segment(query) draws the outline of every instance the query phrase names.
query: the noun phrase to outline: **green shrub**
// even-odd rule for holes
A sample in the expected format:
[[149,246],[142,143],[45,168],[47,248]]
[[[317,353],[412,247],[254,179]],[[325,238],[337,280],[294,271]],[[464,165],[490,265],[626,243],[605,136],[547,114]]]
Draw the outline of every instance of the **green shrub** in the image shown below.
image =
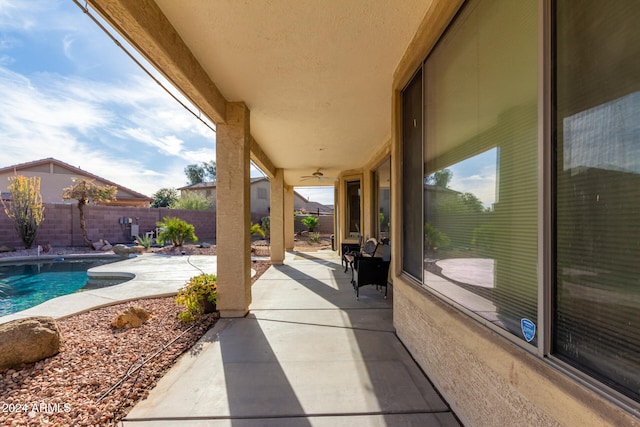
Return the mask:
[[309,231],[313,231],[317,226],[319,222],[319,218],[314,216],[308,216],[304,218],[303,218],[301,222],[306,226],[308,227]]
[[217,279],[216,275],[203,273],[199,275],[192,277],[186,285],[180,289],[175,299],[176,303],[185,306],[185,310],[178,314],[178,319],[183,322],[190,322],[195,320],[205,312],[205,299],[215,305],[217,302]]
[[255,234],[260,234],[263,238],[265,237],[265,233],[262,229],[260,225],[261,224],[256,223],[255,224],[251,224],[250,229],[250,235],[252,236]]
[[266,237],[269,237],[270,233],[270,216],[266,216],[261,219],[261,227]]
[[425,238],[425,242],[428,249],[435,251],[444,248],[450,244],[450,240],[448,236],[429,223],[425,223],[424,228]]
[[320,239],[320,233],[316,232],[314,232],[312,236],[312,241],[316,243],[318,243]]
[[174,200],[169,206],[171,209],[194,210],[206,210],[211,209],[212,205],[212,201],[204,195],[198,193],[192,192],[187,192],[180,197]]
[[194,226],[176,217],[166,217],[161,221],[157,222],[157,225],[160,229],[157,239],[159,243],[163,244],[168,241],[171,241],[174,246],[182,246],[185,240],[196,241],[198,240],[197,236],[194,234],[195,230]]
[[136,240],[140,246],[144,247],[145,249],[149,249],[151,245],[152,241],[153,240],[149,237],[145,236],[136,236]]

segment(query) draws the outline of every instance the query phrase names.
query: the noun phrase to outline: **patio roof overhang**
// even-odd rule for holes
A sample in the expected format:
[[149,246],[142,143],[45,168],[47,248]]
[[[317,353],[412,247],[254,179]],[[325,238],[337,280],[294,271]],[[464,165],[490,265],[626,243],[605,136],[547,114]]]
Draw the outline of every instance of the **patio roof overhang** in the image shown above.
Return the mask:
[[285,185],[312,185],[318,182],[299,180],[319,168],[328,176],[337,176],[342,172],[361,168],[391,137],[392,84],[396,68],[433,0],[374,1],[354,0],[249,2],[194,0],[186,3],[170,0],[89,0],[90,4],[121,34],[216,124],[225,122],[227,102],[244,102],[250,110],[251,157],[271,178],[277,169],[283,169]]

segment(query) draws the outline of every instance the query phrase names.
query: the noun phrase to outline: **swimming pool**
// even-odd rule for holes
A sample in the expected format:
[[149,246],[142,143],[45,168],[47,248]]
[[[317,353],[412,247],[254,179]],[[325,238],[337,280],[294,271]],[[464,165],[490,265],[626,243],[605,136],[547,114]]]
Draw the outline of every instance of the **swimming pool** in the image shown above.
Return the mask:
[[122,283],[129,279],[112,278],[88,281],[87,269],[117,261],[121,258],[107,257],[94,257],[92,258],[61,258],[35,261],[29,261],[12,264],[0,264],[0,316],[11,314],[34,306],[56,297],[84,290]]

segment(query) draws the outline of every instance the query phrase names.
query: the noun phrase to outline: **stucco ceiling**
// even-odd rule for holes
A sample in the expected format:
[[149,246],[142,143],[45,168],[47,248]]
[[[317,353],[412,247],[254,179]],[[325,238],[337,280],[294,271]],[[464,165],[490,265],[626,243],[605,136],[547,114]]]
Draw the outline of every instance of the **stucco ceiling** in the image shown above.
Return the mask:
[[251,112],[251,133],[276,167],[285,169],[285,180],[290,185],[314,185],[315,181],[300,181],[299,177],[320,168],[326,175],[335,176],[342,171],[359,168],[391,137],[391,94],[393,73],[432,0],[276,0],[272,1],[226,0],[192,0],[185,2],[170,0],[155,0],[158,5],[226,99],[230,101],[245,101]]

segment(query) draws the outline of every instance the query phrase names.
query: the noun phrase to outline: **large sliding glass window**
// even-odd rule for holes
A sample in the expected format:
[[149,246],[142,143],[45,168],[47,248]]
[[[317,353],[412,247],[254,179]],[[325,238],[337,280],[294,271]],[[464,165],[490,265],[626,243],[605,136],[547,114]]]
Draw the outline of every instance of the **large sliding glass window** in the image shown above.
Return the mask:
[[[552,142],[539,136],[539,61],[550,58],[539,58],[539,0],[469,0],[402,93],[402,250],[404,271],[422,281],[425,287],[524,341],[537,345],[538,303],[545,303],[544,312],[552,314],[550,348],[544,347],[544,353],[593,377],[627,403],[640,398],[640,112],[640,1],[554,0],[550,32],[553,36],[552,63],[544,65],[554,72],[549,86],[551,94]],[[540,289],[538,246],[539,217],[551,217],[550,228],[541,238],[552,250],[544,277],[552,279]],[[550,159],[538,159],[539,148],[551,144]],[[547,164],[552,165],[550,176],[539,175]],[[550,181],[552,195],[539,192]],[[542,200],[553,201],[541,214]]]
[[517,336],[534,343],[536,339],[538,285],[537,268],[538,162],[537,99],[538,95],[537,0],[479,0],[469,2],[427,59],[423,68],[425,85],[424,164],[422,181],[424,206],[423,240],[425,285]]
[[556,212],[556,271],[554,339],[554,354],[563,360],[589,373],[634,399],[640,400],[640,33],[640,3],[636,0],[605,2],[598,0],[558,0],[556,6]]

